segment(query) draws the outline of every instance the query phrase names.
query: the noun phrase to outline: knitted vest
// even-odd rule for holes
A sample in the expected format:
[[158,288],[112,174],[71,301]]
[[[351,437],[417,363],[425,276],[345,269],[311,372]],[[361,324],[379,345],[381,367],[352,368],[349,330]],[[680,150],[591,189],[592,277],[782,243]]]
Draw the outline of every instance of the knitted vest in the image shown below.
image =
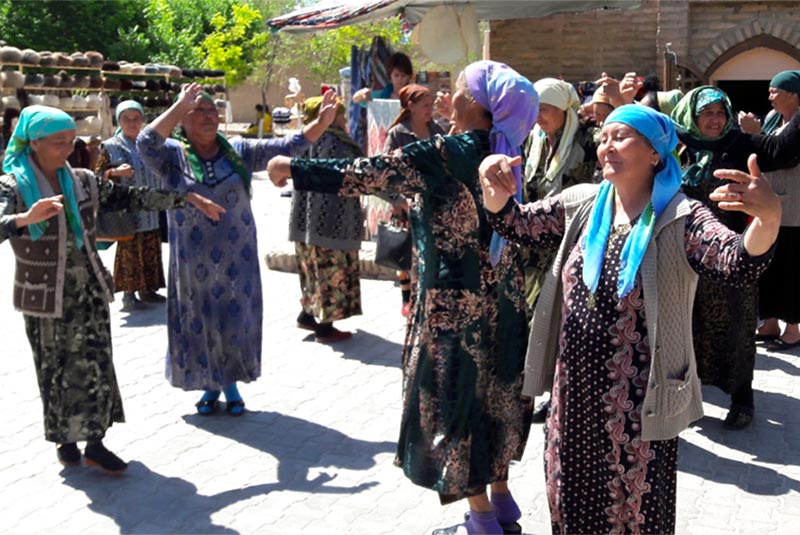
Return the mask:
[[[112,168],[127,162],[134,170],[134,176],[129,178],[122,178],[118,182],[130,186],[146,186],[152,188],[158,188],[161,182],[157,175],[144,165],[137,151],[134,141],[129,141],[121,135],[111,137],[103,142],[102,147],[108,151]],[[159,228],[159,217],[157,211],[136,211],[136,231],[145,232]]]
[[[640,267],[651,361],[648,384],[643,404],[642,440],[667,440],[675,437],[693,421],[702,417],[701,385],[697,374],[692,339],[692,309],[698,277],[687,260],[684,246],[685,218],[690,212],[692,201],[679,192],[672,200],[658,219]],[[532,320],[526,364],[523,393],[528,396],[540,395],[552,387],[560,336],[563,293],[561,274],[563,265],[589,216],[598,185],[579,185],[564,191],[562,195],[566,214],[565,235],[553,264],[546,277]]]
[[[44,234],[34,242],[26,230],[9,238],[16,260],[13,296],[14,307],[25,314],[38,317],[59,318],[63,316],[63,299],[64,277],[67,259],[66,248],[67,232],[70,232],[63,209],[59,214],[46,221]],[[84,247],[90,263],[108,301],[113,301],[113,279],[101,262],[95,244],[95,215],[98,204],[98,190],[94,174],[86,169],[72,169],[74,184],[83,230]],[[16,178],[10,174],[0,176],[0,181],[16,190],[16,211],[20,212],[26,207],[17,187]]]

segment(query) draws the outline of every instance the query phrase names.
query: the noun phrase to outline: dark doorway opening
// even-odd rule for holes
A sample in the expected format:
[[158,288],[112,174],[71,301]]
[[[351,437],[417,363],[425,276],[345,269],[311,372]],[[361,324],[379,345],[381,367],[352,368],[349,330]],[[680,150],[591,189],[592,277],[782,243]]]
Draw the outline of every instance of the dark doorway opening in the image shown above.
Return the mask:
[[740,111],[751,112],[762,118],[772,109],[768,99],[769,80],[721,80],[717,82],[717,86],[727,94],[731,101],[734,113],[738,113]]

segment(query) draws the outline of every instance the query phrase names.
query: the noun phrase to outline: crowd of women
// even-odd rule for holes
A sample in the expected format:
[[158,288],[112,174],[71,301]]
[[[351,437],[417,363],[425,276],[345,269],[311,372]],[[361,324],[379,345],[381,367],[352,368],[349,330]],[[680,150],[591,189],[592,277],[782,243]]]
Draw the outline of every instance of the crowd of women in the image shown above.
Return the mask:
[[[404,207],[414,246],[402,383],[403,408],[395,462],[412,482],[436,491],[443,505],[466,498],[469,509],[463,522],[436,533],[519,533],[522,510],[508,489],[509,465],[523,455],[534,415],[534,397],[551,392],[545,415],[545,480],[554,533],[674,533],[678,434],[702,415],[701,383],[716,385],[732,396],[725,426],[743,430],[756,416],[752,384],[756,341],[768,339],[784,349],[800,341],[797,284],[792,277],[797,225],[791,200],[800,157],[800,71],[780,72],[769,85],[775,112],[762,125],[752,115],[735,116],[725,93],[706,85],[685,94],[645,89],[632,72],[618,81],[603,73],[599,93],[583,105],[573,85],[550,77],[532,83],[505,64],[482,60],[464,68],[451,95],[437,102],[452,122],[448,136],[431,120],[435,94],[397,77],[402,109],[384,153],[367,159],[345,133],[342,106],[332,91],[306,102],[306,125],[298,135],[264,140],[224,139],[214,103],[197,84],[185,85],[175,103],[148,126],[137,103],[121,103],[117,110],[120,132],[104,142],[96,173],[67,165],[76,125],[66,113],[42,106],[25,107],[10,137],[0,181],[0,240],[8,239],[15,253],[14,306],[24,314],[44,407],[45,439],[55,443],[62,464],[94,464],[115,475],[124,472],[127,464],[101,444],[107,428],[124,418],[112,360],[108,305],[116,283],[128,300],[155,300],[163,284],[156,222],[148,210],[167,210],[170,257],[167,281],[167,378],[174,387],[204,392],[195,406],[201,415],[216,412],[223,394],[230,416],[245,413],[237,382],[257,380],[261,371],[262,293],[250,184],[252,172],[266,168],[275,185],[294,183],[289,238],[295,242],[302,298],[297,323],[325,344],[351,337],[332,323],[361,313],[357,252],[363,224],[358,196],[379,194]],[[105,271],[94,244],[97,211],[141,211],[135,237],[118,250],[114,281]]]

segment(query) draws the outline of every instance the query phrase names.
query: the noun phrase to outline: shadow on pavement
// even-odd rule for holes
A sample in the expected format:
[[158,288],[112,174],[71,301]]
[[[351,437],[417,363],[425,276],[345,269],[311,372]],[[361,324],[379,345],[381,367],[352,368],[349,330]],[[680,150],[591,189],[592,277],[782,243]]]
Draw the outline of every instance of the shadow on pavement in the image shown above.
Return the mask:
[[147,327],[166,324],[166,304],[147,304],[148,308],[129,312],[122,311],[119,326],[131,328],[142,327]]
[[780,352],[770,351],[765,355],[760,353],[756,355],[755,366],[755,371],[768,371],[777,370],[793,376],[800,376],[800,366],[780,358],[775,358],[774,355],[780,355],[784,356],[789,355],[793,357],[800,356],[800,348],[796,348],[789,351]]
[[262,486],[262,493],[283,490],[306,492],[351,494],[360,492],[375,486],[378,482],[367,482],[352,486],[326,485],[337,477],[323,472],[312,479],[308,480],[309,472],[314,467],[324,468],[331,466],[346,470],[366,470],[376,466],[375,455],[394,452],[397,445],[393,442],[374,442],[354,439],[334,429],[298,418],[268,411],[247,411],[243,417],[234,420],[223,413],[215,416],[184,415],[183,419],[189,424],[219,436],[223,436],[268,454],[278,461],[278,482]]
[[253,492],[249,489],[242,489],[225,495],[209,496],[198,495],[196,486],[180,478],[164,476],[152,471],[141,462],[131,461],[126,475],[119,477],[106,476],[96,469],[66,469],[62,471],[65,484],[85,493],[91,501],[89,508],[93,511],[113,519],[119,527],[119,533],[132,534],[162,532],[179,532],[237,534],[234,530],[214,524],[210,517],[216,511],[230,504],[261,492]]
[[[366,331],[356,329],[353,333],[353,337],[347,340],[324,344],[329,346],[333,349],[342,352],[342,358],[350,360],[356,360],[365,364],[400,368],[402,360],[403,345],[394,342]],[[314,333],[309,333],[301,341],[309,343],[316,343]]]
[[[800,451],[796,446],[793,430],[800,424],[800,400],[779,393],[756,390],[754,394],[756,410],[752,426],[743,430],[729,430],[723,427],[723,422],[717,418],[705,417],[694,424],[694,430],[699,434],[720,445],[746,453],[756,462],[780,465],[800,466]],[[679,450],[679,469],[715,482],[735,485],[741,489],[754,494],[774,496],[800,491],[800,482],[770,467],[719,457],[714,453],[681,439]],[[704,401],[727,408],[729,397],[720,391],[706,387],[703,391]]]

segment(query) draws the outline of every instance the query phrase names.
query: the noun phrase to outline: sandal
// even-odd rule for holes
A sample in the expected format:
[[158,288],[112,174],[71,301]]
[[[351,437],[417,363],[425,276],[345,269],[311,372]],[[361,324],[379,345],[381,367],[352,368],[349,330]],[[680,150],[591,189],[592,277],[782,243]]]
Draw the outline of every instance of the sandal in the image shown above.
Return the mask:
[[239,400],[235,401],[226,401],[226,411],[229,415],[237,417],[243,415],[244,411],[245,404],[243,400]]
[[201,415],[206,416],[211,414],[215,412],[218,406],[218,400],[199,400],[195,405],[197,409],[197,413]]
[[736,404],[732,404],[730,409],[723,423],[724,427],[731,430],[741,430],[751,425],[754,415],[754,408]]

